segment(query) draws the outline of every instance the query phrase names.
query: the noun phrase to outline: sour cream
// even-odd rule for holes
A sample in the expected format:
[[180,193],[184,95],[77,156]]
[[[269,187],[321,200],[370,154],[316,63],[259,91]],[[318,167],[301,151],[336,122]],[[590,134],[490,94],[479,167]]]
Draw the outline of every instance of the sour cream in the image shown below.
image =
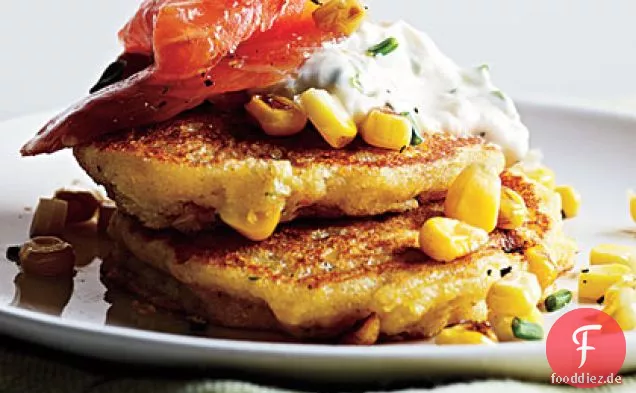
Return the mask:
[[[479,135],[502,148],[509,163],[518,161],[527,153],[529,142],[529,131],[523,124],[512,100],[493,84],[488,67],[462,68],[442,53],[428,36],[403,21],[386,25],[365,22],[358,31],[347,39],[337,44],[328,44],[308,59],[295,78],[289,81],[286,88],[294,94],[298,94],[310,88],[326,89],[338,98],[357,123],[361,123],[372,108],[391,107],[398,113],[408,112],[420,133],[448,132],[457,135]],[[368,49],[390,37],[399,43],[396,49],[386,54],[370,55]]]

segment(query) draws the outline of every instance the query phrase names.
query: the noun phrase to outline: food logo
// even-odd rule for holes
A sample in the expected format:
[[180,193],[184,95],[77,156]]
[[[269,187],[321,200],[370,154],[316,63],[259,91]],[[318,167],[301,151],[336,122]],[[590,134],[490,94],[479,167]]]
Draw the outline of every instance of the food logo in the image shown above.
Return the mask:
[[617,322],[609,315],[601,311],[590,308],[582,308],[568,312],[558,319],[550,331],[546,343],[546,355],[553,372],[550,382],[558,384],[567,384],[577,387],[585,388],[599,386],[612,383],[621,383],[622,379],[618,374],[626,357],[626,342],[624,333]]

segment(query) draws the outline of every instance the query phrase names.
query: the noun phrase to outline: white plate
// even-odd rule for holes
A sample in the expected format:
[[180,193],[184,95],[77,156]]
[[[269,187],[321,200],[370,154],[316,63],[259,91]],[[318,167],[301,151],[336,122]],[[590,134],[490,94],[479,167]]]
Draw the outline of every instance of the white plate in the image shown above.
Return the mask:
[[[546,361],[544,343],[515,343],[484,347],[474,346],[438,347],[423,343],[361,347],[330,346],[196,337],[111,326],[104,323],[131,324],[124,314],[130,300],[111,293],[114,306],[104,301],[105,289],[98,279],[98,262],[92,262],[81,268],[74,280],[74,288],[43,282],[34,282],[21,276],[13,282],[19,269],[13,264],[0,259],[0,332],[75,353],[122,362],[183,366],[222,366],[274,374],[327,380],[370,381],[420,378],[443,375],[507,376],[547,381],[551,371]],[[573,184],[583,195],[584,207],[580,217],[567,224],[567,231],[579,241],[583,260],[592,245],[606,241],[635,244],[634,225],[629,218],[626,193],[636,169],[636,117],[558,106],[526,104],[520,106],[525,121],[533,132],[533,146],[543,149],[547,163],[557,171],[559,183]],[[21,159],[17,152],[19,147],[51,114],[42,114],[0,124],[3,141],[0,147],[0,182],[3,190],[0,205],[0,240],[3,245],[19,243],[24,240],[31,214],[23,208],[35,205],[38,198],[75,181],[91,184],[72,159],[69,150],[47,157]],[[623,371],[636,371],[636,335],[629,332],[627,356]],[[179,331],[171,325],[164,325],[162,321],[150,321],[143,326],[165,331]],[[214,335],[227,337],[227,332],[219,330]]]

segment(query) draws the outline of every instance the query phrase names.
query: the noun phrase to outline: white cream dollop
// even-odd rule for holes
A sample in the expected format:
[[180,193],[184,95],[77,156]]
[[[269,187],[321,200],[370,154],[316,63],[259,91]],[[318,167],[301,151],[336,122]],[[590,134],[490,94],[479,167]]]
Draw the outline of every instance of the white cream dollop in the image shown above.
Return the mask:
[[[509,163],[518,161],[527,153],[529,142],[529,131],[522,123],[513,102],[492,83],[488,66],[463,69],[442,53],[431,39],[405,22],[401,21],[387,25],[365,22],[357,32],[342,42],[335,44],[328,44],[309,58],[294,79],[289,81],[286,88],[294,94],[298,94],[312,87],[325,89],[338,97],[357,123],[361,123],[372,108],[391,106],[398,113],[409,112],[421,133],[447,132],[457,135],[479,135],[502,148]],[[397,39],[398,47],[388,54],[373,56],[368,54],[369,48],[391,37]]]

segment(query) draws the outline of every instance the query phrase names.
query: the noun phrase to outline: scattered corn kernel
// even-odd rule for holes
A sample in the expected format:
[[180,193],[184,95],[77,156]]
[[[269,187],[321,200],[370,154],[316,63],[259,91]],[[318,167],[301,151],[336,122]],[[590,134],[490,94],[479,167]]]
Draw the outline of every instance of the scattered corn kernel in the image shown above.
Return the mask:
[[469,345],[494,344],[495,340],[492,334],[488,335],[483,333],[480,328],[476,329],[474,324],[470,323],[464,323],[443,329],[435,338],[435,343],[438,345]]
[[528,169],[524,169],[525,174],[530,178],[535,181],[541,184],[550,189],[554,189],[556,185],[555,179],[555,175],[553,171],[547,167],[543,166],[537,166],[536,168]]
[[483,229],[488,232],[493,231],[497,224],[500,205],[501,193],[501,181],[499,177],[496,173],[482,165],[476,164],[472,164],[464,169],[453,182],[448,191],[444,206],[445,214],[448,217],[453,218]]
[[491,310],[489,313],[489,320],[497,337],[498,341],[502,342],[506,342],[523,340],[523,338],[516,335],[513,329],[513,324],[517,318],[527,323],[535,324],[539,326],[543,326],[544,322],[543,314],[535,307],[527,314],[519,316],[501,314]]
[[64,231],[67,218],[68,207],[68,203],[63,200],[54,198],[50,199],[41,198],[35,211],[30,228],[30,237],[40,236],[59,235]]
[[573,187],[569,186],[559,186],[554,189],[561,197],[562,207],[562,211],[564,218],[572,218],[577,216],[579,212],[581,204],[581,196]]
[[488,234],[483,230],[453,219],[442,217],[434,217],[427,220],[421,228],[419,237],[421,250],[434,260],[442,262],[450,262],[456,259],[476,251],[488,242]]
[[307,121],[307,117],[300,106],[290,99],[281,96],[271,95],[254,95],[244,108],[255,118],[265,133],[271,136],[290,136],[298,133],[305,128]]
[[590,265],[600,265],[617,263],[629,267],[633,273],[636,273],[636,247],[630,246],[610,244],[602,244],[592,248],[590,255]]
[[329,0],[313,12],[313,18],[316,25],[321,30],[349,35],[357,30],[360,26],[366,15],[365,7],[361,4],[359,0]]
[[249,239],[255,241],[261,241],[267,239],[272,235],[280,221],[281,215],[281,211],[277,210],[268,214],[258,212],[250,211],[246,214],[238,212],[221,210],[219,216],[224,222]]
[[629,279],[632,271],[629,267],[619,264],[608,264],[604,265],[594,265],[582,271],[579,275],[578,285],[579,301],[584,302],[595,302],[604,295],[608,288],[614,284],[622,280]]
[[507,187],[502,187],[501,194],[500,208],[499,213],[497,227],[504,229],[516,229],[524,224],[528,217],[528,211],[525,202],[519,193]]
[[619,282],[610,287],[605,294],[605,306],[602,310],[605,312],[616,320],[624,331],[632,330],[636,329],[636,313],[634,310],[633,306],[636,299],[636,291],[632,285],[627,285],[623,282]]
[[67,276],[72,276],[75,262],[75,254],[71,245],[56,237],[46,236],[41,237],[35,237],[27,242],[21,247],[19,255],[20,265],[24,272],[31,274],[48,277]]
[[328,144],[335,148],[342,148],[354,140],[357,134],[357,128],[352,118],[344,108],[340,101],[325,90],[311,88],[300,95],[299,100],[300,104],[310,120]]
[[524,255],[528,264],[528,271],[536,276],[542,289],[544,290],[552,284],[557,278],[559,273],[553,260],[548,251],[542,245],[538,245],[528,248],[524,253]]
[[340,343],[346,345],[372,345],[376,343],[380,334],[381,322],[379,318],[376,314],[373,314],[364,321],[360,327],[346,335],[341,339]]
[[501,314],[506,315],[520,316],[528,314],[534,309],[541,298],[542,291],[536,276],[534,274],[522,271],[516,271],[509,274],[492,284],[488,292],[486,301],[489,309]]
[[55,192],[55,198],[66,201],[68,205],[66,223],[76,223],[88,221],[93,218],[99,206],[99,202],[94,192],[83,190],[74,190],[62,189]]
[[412,137],[412,125],[410,121],[407,117],[384,110],[377,109],[373,109],[362,124],[360,129],[360,133],[365,142],[373,146],[395,150],[399,150],[409,145]]
[[630,213],[632,220],[636,222],[636,194],[635,192],[630,190],[628,193],[630,212]]

